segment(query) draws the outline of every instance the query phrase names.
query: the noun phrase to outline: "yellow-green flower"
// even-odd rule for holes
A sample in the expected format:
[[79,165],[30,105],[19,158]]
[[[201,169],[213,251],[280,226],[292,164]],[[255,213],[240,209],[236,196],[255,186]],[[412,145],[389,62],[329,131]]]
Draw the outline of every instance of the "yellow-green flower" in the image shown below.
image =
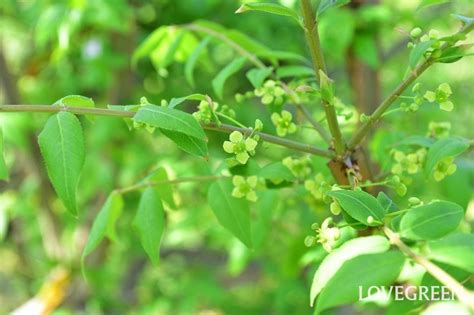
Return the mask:
[[313,195],[315,199],[319,200],[330,201],[330,197],[329,199],[325,194],[331,190],[331,187],[329,183],[325,180],[324,176],[320,173],[319,173],[311,180],[307,180],[304,182],[304,186],[306,190],[307,190]]
[[302,178],[303,178],[308,175],[311,171],[308,158],[304,157],[299,159],[293,159],[292,157],[288,157],[284,159],[283,158],[282,164],[289,168],[295,177]]
[[280,104],[283,102],[283,96],[285,92],[281,86],[279,86],[277,82],[273,80],[267,80],[262,87],[255,89],[255,94],[257,97],[261,97],[261,102],[266,105],[273,104],[271,103]]
[[403,152],[397,150],[393,151],[393,157],[396,163],[392,166],[391,173],[400,175],[405,171],[410,174],[414,174],[418,172],[422,169],[422,164],[426,155],[426,149],[420,149],[414,153],[406,154]]
[[439,181],[443,180],[446,176],[452,175],[457,169],[457,165],[453,163],[454,159],[454,157],[447,157],[436,164],[433,175],[434,179],[439,182]]
[[235,159],[241,164],[246,164],[250,156],[251,155],[255,154],[255,149],[257,145],[257,141],[252,138],[244,138],[243,134],[239,131],[235,131],[230,134],[229,139],[231,141],[224,141],[223,146],[224,151],[231,154],[235,154]]
[[272,123],[275,125],[278,136],[284,137],[286,134],[290,134],[295,133],[297,129],[295,124],[292,121],[292,115],[289,111],[284,110],[280,113],[282,114],[274,113],[271,116]]
[[452,95],[452,91],[448,83],[441,83],[435,91],[428,91],[424,94],[424,98],[429,102],[435,102],[439,103],[440,109],[446,111],[452,111],[454,107],[454,104],[448,99]]
[[430,122],[428,128],[428,136],[436,138],[445,138],[449,136],[451,127],[451,123],[449,122]]
[[329,217],[324,220],[321,226],[322,227],[317,230],[317,242],[322,244],[323,248],[328,252],[331,252],[335,244],[340,237],[340,232],[339,228],[335,227],[330,227],[333,221],[331,217]]
[[257,176],[251,176],[246,178],[236,175],[238,176],[233,176],[232,181],[234,188],[232,192],[232,196],[237,198],[241,198],[245,197],[248,200],[253,202],[257,201],[257,196],[255,191],[258,181]]

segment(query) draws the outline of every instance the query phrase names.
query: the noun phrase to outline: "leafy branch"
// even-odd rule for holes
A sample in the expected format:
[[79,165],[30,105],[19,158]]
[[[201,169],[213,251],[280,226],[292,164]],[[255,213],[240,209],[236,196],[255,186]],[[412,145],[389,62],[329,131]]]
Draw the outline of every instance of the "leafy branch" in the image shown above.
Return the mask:
[[[130,118],[134,117],[135,113],[130,111],[115,110],[109,109],[84,107],[68,106],[33,105],[0,105],[0,112],[26,112],[30,113],[37,112],[51,113],[64,112],[68,112],[80,115],[90,115],[116,117],[126,118]],[[255,134],[259,135],[262,140],[291,149],[329,158],[333,158],[333,152],[328,150],[321,149],[311,145],[295,141],[282,138],[261,132],[256,132]],[[245,128],[224,124],[218,125],[214,123],[203,124],[202,129],[211,130],[229,133],[234,131],[238,131],[246,135],[252,134],[253,129],[249,128]]]
[[474,311],[474,293],[469,291],[450,275],[442,269],[424,257],[414,252],[402,241],[398,235],[388,228],[384,226],[384,231],[391,243],[398,247],[401,251],[411,258],[417,263],[423,267],[435,278],[451,290],[459,299],[463,304],[467,305],[470,309]]

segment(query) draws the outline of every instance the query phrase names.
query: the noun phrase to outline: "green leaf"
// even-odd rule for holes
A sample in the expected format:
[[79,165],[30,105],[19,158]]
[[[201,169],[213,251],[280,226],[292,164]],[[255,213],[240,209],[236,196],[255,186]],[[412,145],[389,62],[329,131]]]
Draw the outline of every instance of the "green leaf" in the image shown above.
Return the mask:
[[82,255],[83,260],[98,246],[105,236],[107,236],[111,239],[115,239],[115,224],[117,220],[121,214],[123,207],[123,200],[121,194],[116,192],[112,192],[107,199],[105,203],[99,212],[96,218],[93,223],[90,233]]
[[405,137],[400,141],[391,146],[396,147],[405,145],[409,145],[425,147],[429,147],[436,141],[433,139],[428,137],[416,135],[412,136]]
[[449,47],[442,52],[441,56],[435,59],[436,62],[445,63],[453,63],[461,59],[466,56],[470,56],[474,55],[474,53],[470,53],[466,51],[471,48],[472,48],[472,44],[468,44],[470,45],[461,45],[457,46]]
[[218,180],[211,185],[208,192],[208,202],[217,219],[222,226],[228,230],[243,243],[249,248],[252,248],[251,226],[249,204],[244,198],[235,198],[231,196],[233,186],[230,180]]
[[440,238],[456,229],[459,225],[464,215],[463,208],[454,203],[445,201],[437,201],[414,208],[405,214],[402,218],[400,224],[400,235],[403,237],[415,240],[432,240]]
[[147,56],[153,52],[161,43],[167,35],[168,31],[168,26],[163,26],[158,28],[149,35],[144,42],[141,43],[135,51],[132,57],[132,63],[135,67],[139,59]]
[[83,107],[87,107],[91,108],[95,107],[95,105],[94,101],[90,98],[84,96],[78,95],[70,95],[62,98],[57,101],[52,105],[55,106],[62,106]]
[[436,164],[447,157],[456,156],[462,153],[468,149],[470,145],[469,140],[464,138],[455,136],[448,138],[439,140],[431,146],[428,152],[426,158],[425,169],[425,175],[430,176],[433,171]]
[[298,23],[300,23],[300,18],[296,11],[287,7],[278,4],[270,3],[245,3],[234,13],[242,13],[250,11],[258,11],[284,16],[290,17]]
[[254,68],[250,70],[246,73],[246,76],[253,86],[254,88],[258,88],[261,87],[265,79],[272,73],[273,69],[273,67],[267,67],[262,69],[258,68]]
[[[329,196],[337,200],[343,209],[345,211],[352,217],[362,223],[369,226],[375,226],[380,225],[384,218],[385,214],[385,210],[375,197],[365,192],[361,191],[337,190],[328,193]],[[368,223],[367,219],[370,215],[374,220],[379,222]]]
[[283,181],[281,180],[291,181],[295,179],[294,175],[292,173],[289,169],[289,168],[284,165],[280,162],[277,162],[266,165],[257,173],[258,177],[259,177],[274,181]]
[[202,94],[196,93],[194,94],[189,95],[182,97],[176,98],[172,98],[169,103],[168,106],[168,108],[174,108],[178,105],[179,105],[188,100],[195,100],[199,101],[206,100],[206,96]]
[[134,121],[151,125],[160,129],[162,133],[176,143],[180,148],[189,153],[199,156],[207,156],[207,151],[206,136],[202,128],[193,116],[185,112],[166,107],[148,105],[140,108],[133,118]]
[[241,57],[239,58],[234,60],[220,71],[217,75],[212,81],[212,85],[213,89],[217,96],[221,99],[223,98],[224,85],[227,79],[231,76],[237,72],[242,68],[246,61],[246,57]]
[[474,249],[474,235],[465,233],[457,233],[455,234],[451,234],[439,240],[429,242],[428,245],[429,250],[428,258],[457,267],[464,269],[474,274],[474,261],[473,257]]
[[349,3],[351,1],[349,0],[321,0],[321,1],[317,10],[317,16],[318,18],[327,10],[334,7],[335,8],[340,7]]
[[207,158],[208,156],[208,150],[206,141],[181,133],[178,133],[163,129],[159,129],[162,133],[176,144],[179,148],[188,153],[195,156]]
[[38,138],[41,153],[45,161],[48,175],[56,192],[68,210],[73,214],[77,214],[76,196],[76,192],[85,157],[84,148],[84,140],[81,125],[78,119],[72,114],[68,112],[60,112],[50,117]]
[[449,301],[440,301],[429,304],[423,312],[423,315],[445,315],[449,314],[462,315],[468,315],[472,314],[467,306],[459,302],[455,301],[447,300]]
[[[152,187],[158,194],[161,200],[165,202],[169,207],[176,209],[176,204],[174,200],[173,193],[173,186],[169,184],[163,183],[161,184],[155,185]],[[160,167],[153,172],[143,180],[142,179],[141,183],[159,182],[164,182],[169,181],[168,172],[164,167]]]
[[450,2],[450,0],[422,0],[418,6],[417,10],[421,10],[431,6],[438,5]]
[[426,51],[427,51],[435,41],[436,40],[427,40],[429,41],[421,42],[417,43],[412,49],[410,53],[409,60],[409,64],[411,69],[414,69],[417,65],[420,60],[423,56]]
[[4,152],[3,154],[4,149],[3,132],[1,127],[0,129],[0,180],[8,180],[9,176],[8,168],[7,167],[4,158]]
[[401,271],[405,260],[403,254],[395,251],[390,252],[367,254],[358,256],[344,263],[342,266],[328,282],[318,298],[316,305],[316,311],[319,312],[333,307],[358,301],[359,297],[359,289],[366,293],[370,286],[383,286],[392,284],[397,278]]
[[256,249],[264,245],[264,241],[272,227],[272,218],[278,206],[279,202],[279,192],[275,190],[267,190],[259,193],[259,197],[254,207],[255,213],[255,217],[252,223],[251,227],[251,231],[253,246]]
[[159,195],[156,190],[150,187],[144,190],[140,199],[138,210],[133,220],[133,224],[139,235],[141,243],[147,254],[154,265],[158,264],[160,259],[159,254],[160,245],[165,223],[164,210]]
[[310,299],[310,305],[313,306],[314,301],[320,292],[343,265],[347,261],[360,255],[374,253],[379,253],[387,251],[390,247],[390,243],[387,238],[380,236],[370,236],[366,237],[362,237],[350,240],[328,254],[321,263],[314,276],[311,288]]
[[378,193],[377,198],[378,201],[384,209],[385,213],[393,212],[398,210],[398,209],[397,205],[393,202],[393,200],[386,195],[383,191],[382,191]]
[[193,87],[195,86],[194,75],[194,69],[197,62],[202,53],[204,52],[207,46],[211,39],[211,37],[207,36],[209,37],[204,38],[201,42],[194,50],[187,60],[185,64],[185,77],[188,83]]
[[304,66],[282,66],[277,69],[276,73],[279,78],[292,77],[301,77],[314,76],[314,71],[312,68]]

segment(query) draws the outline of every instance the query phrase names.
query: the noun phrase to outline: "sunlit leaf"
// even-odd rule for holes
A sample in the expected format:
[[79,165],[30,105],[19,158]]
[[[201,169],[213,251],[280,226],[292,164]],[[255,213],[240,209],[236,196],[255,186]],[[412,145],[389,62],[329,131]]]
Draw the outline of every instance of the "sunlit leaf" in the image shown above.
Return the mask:
[[403,237],[415,240],[432,240],[440,238],[453,231],[458,227],[464,215],[463,208],[454,203],[445,201],[434,201],[434,202],[424,205],[416,207],[407,212],[402,218],[400,224],[400,229],[399,233]]
[[218,180],[211,185],[208,192],[208,202],[217,219],[222,226],[228,230],[248,247],[252,248],[251,226],[249,204],[244,198],[235,198],[231,195],[233,188],[233,186],[230,180]]
[[231,76],[237,72],[242,68],[246,61],[246,57],[241,57],[239,58],[234,60],[221,70],[217,75],[212,81],[212,85],[213,89],[217,96],[221,99],[223,98],[224,89],[224,85],[227,79]]
[[105,235],[111,239],[116,239],[115,232],[115,224],[120,215],[122,211],[123,205],[123,200],[121,194],[114,192],[112,192],[107,199],[105,203],[97,215],[94,221],[91,229],[82,255],[82,259],[89,255],[100,243],[104,239]]
[[56,192],[68,210],[73,214],[77,214],[76,196],[76,192],[85,157],[83,135],[81,125],[78,119],[72,114],[68,112],[59,112],[49,118],[38,138],[39,145],[42,153],[50,180]]
[[429,242],[428,245],[429,250],[427,256],[431,259],[464,269],[474,274],[474,261],[473,257],[474,253],[474,235],[465,233],[457,233],[455,234],[451,234],[439,240]]
[[133,221],[133,225],[139,234],[141,243],[153,264],[157,265],[160,259],[159,254],[160,245],[164,227],[164,211],[158,192],[152,188],[148,188],[143,191],[139,204],[137,212]]
[[241,6],[235,13],[242,13],[250,11],[258,11],[284,16],[290,17],[294,20],[299,23],[300,19],[298,13],[292,9],[278,4],[270,3],[260,3],[257,2],[253,3],[246,3]]

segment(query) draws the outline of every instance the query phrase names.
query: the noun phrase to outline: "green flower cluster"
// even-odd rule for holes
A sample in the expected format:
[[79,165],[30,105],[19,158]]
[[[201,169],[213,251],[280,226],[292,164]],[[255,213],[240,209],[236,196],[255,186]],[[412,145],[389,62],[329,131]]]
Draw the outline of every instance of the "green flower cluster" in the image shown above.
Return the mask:
[[447,157],[437,163],[434,169],[433,176],[435,180],[439,182],[439,181],[443,180],[446,176],[452,175],[457,169],[457,168],[456,164],[452,163],[454,162],[454,157]]
[[309,166],[309,160],[307,157],[303,157],[299,159],[293,159],[292,157],[288,157],[284,159],[283,159],[282,163],[292,172],[295,177],[299,178],[303,178],[310,174],[311,170]]
[[295,133],[297,129],[296,125],[292,122],[292,118],[293,118],[291,113],[285,110],[284,110],[280,113],[282,114],[274,113],[271,116],[272,123],[276,126],[277,135],[283,137],[289,134]]
[[262,87],[255,89],[254,93],[256,96],[261,98],[261,102],[266,105],[273,104],[279,105],[283,103],[284,99],[285,92],[283,88],[279,84],[279,83],[273,80],[267,80]]
[[435,91],[426,91],[426,92],[423,97],[429,102],[431,103],[436,102],[439,104],[441,110],[447,111],[449,112],[453,110],[454,106],[454,104],[449,99],[452,94],[452,91],[448,83],[441,83]]
[[430,122],[428,127],[428,131],[427,136],[434,138],[446,138],[449,136],[451,128],[451,123],[449,122]]
[[316,236],[309,235],[305,239],[305,245],[309,247],[313,246],[317,243],[320,243],[327,252],[331,252],[341,235],[340,229],[336,226],[331,227],[331,224],[333,224],[333,220],[330,216],[323,221],[319,229],[316,223],[312,225],[312,229],[316,231]]
[[234,110],[225,105],[224,104],[221,108],[217,102],[213,102],[213,109],[209,103],[209,102],[202,100],[198,106],[198,111],[193,113],[193,115],[197,121],[207,124],[218,119],[215,115],[216,112],[219,112],[231,118],[235,118],[236,115]]
[[422,148],[413,153],[407,154],[401,151],[397,150],[393,150],[392,153],[395,163],[390,170],[394,174],[400,175],[405,172],[409,174],[415,174],[419,172],[422,168],[425,157],[427,153],[426,149]]
[[234,188],[232,192],[232,196],[236,198],[241,198],[245,197],[248,200],[253,202],[257,201],[258,198],[255,190],[258,184],[258,180],[257,176],[250,176],[246,178],[242,176],[233,176],[232,181]]
[[307,191],[308,190],[315,199],[324,201],[324,202],[328,203],[332,200],[331,199],[328,195],[327,197],[327,192],[331,191],[331,185],[325,180],[324,176],[320,173],[318,173],[314,178],[314,179],[304,181],[304,186]]
[[246,164],[250,156],[255,154],[255,149],[258,143],[253,137],[249,137],[245,138],[242,133],[238,131],[235,131],[230,134],[229,139],[231,141],[224,141],[223,146],[224,151],[231,154],[235,154],[235,160],[241,164]]

